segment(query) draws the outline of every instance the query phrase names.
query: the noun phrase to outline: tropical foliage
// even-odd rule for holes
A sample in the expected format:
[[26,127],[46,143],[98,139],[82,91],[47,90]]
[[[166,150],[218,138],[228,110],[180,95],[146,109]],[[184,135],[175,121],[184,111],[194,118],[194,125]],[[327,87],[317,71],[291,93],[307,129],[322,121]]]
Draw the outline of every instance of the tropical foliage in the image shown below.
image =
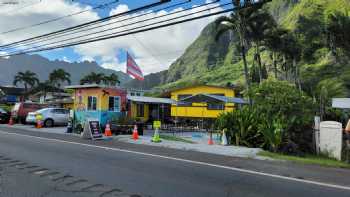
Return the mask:
[[242,145],[250,147],[259,146],[259,135],[257,132],[257,128],[258,116],[257,111],[250,107],[243,107],[242,109],[220,114],[220,115],[217,119],[216,123],[216,127],[221,130],[226,129],[228,137],[232,143],[238,146]]
[[107,85],[114,86],[118,84],[120,84],[120,82],[117,75],[114,73],[113,73],[108,76],[102,73],[98,73],[92,72],[91,73],[85,76],[80,80],[80,84],[94,84],[92,83],[99,84],[103,84]]
[[263,147],[273,151],[277,151],[281,149],[283,145],[292,142],[298,145],[304,150],[306,145],[303,139],[308,139],[309,132],[311,128],[313,116],[316,111],[312,99],[304,93],[299,91],[297,87],[289,82],[272,79],[268,79],[259,84],[254,84],[247,94],[253,102],[252,106],[247,106],[235,111],[221,114],[216,123],[217,129],[227,129],[232,137],[232,142],[237,145],[243,145],[257,147]]
[[33,87],[37,84],[39,83],[39,79],[38,79],[36,74],[28,70],[24,72],[18,72],[17,75],[15,75],[13,83],[16,87],[19,84],[23,84],[26,93],[27,91],[28,93],[28,88],[32,88]]
[[67,82],[69,84],[71,83],[70,76],[69,72],[68,74],[64,69],[54,69],[49,75],[49,81],[54,87],[61,88],[62,83]]

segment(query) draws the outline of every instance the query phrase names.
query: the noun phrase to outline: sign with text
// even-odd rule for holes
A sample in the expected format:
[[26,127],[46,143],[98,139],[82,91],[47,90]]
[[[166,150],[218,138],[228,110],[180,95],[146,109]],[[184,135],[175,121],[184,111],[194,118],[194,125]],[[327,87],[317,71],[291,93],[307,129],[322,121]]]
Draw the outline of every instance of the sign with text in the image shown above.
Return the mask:
[[88,120],[90,121],[86,121],[82,135],[83,138],[88,139],[93,139],[93,140],[102,138],[103,136],[102,131],[100,126],[100,122],[96,120]]

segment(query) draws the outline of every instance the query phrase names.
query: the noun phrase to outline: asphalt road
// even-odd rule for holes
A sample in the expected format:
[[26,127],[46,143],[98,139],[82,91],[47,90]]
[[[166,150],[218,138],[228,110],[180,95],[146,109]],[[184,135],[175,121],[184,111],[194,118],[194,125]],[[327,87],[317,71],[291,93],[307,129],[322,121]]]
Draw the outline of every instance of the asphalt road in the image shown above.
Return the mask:
[[[63,141],[31,137],[24,134],[16,135],[7,133],[6,129],[0,128],[0,155],[9,158],[14,159],[32,165],[47,169],[81,179],[87,180],[91,183],[105,185],[128,194],[137,194],[141,196],[164,197],[207,197],[259,196],[273,197],[278,196],[290,197],[315,196],[320,197],[339,196],[350,197],[350,188],[339,188],[333,187],[327,184],[327,177],[319,184],[308,183],[307,181],[299,181],[292,179],[285,179],[257,173],[249,173],[231,168],[197,162],[195,155],[192,163],[182,159],[173,159],[173,156],[168,154],[167,157],[160,157],[152,155],[148,152],[145,154],[138,154],[143,150],[136,152],[116,149],[105,149],[94,145],[88,146],[78,143],[67,143]],[[258,165],[260,161],[256,160],[252,161]],[[343,178],[349,180],[349,176]],[[277,170],[278,165],[274,166]],[[236,161],[239,166],[239,160]]]

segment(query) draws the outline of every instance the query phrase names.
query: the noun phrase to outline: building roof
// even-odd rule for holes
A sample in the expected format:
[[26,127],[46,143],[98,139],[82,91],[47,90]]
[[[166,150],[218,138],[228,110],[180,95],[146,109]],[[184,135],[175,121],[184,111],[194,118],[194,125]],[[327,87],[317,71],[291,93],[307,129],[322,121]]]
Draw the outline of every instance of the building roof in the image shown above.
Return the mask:
[[105,85],[99,84],[85,84],[83,85],[75,85],[65,86],[65,89],[77,89],[92,88],[118,88],[120,87],[112,86]]
[[212,85],[200,84],[196,84],[194,85],[188,86],[176,88],[170,89],[167,90],[162,93],[162,96],[170,97],[171,92],[179,91],[180,90],[191,88],[203,86],[216,88],[229,89],[235,89],[236,87],[235,85],[229,86],[224,86]]
[[228,103],[243,104],[247,104],[248,102],[241,98],[233,97],[220,96],[216,95],[206,94],[198,94],[196,95],[187,97],[179,101],[181,102],[200,103],[204,103],[202,102],[209,103]]
[[171,92],[180,90],[185,89],[197,87],[203,86],[216,88],[229,89],[233,89],[235,88],[234,84],[233,86],[226,86],[212,85],[200,84],[196,84],[198,85],[184,86],[186,87],[175,88],[168,91],[172,91]]
[[1,86],[0,85],[0,90],[1,94],[6,95],[23,95],[24,93],[24,88],[13,87]]
[[137,96],[127,96],[127,99],[135,102],[149,103],[153,103],[168,104],[175,104],[176,102],[175,100],[167,98],[159,98],[153,97]]
[[74,103],[74,100],[73,99],[68,97],[68,98],[55,99],[47,100],[46,102],[49,104],[70,104]]

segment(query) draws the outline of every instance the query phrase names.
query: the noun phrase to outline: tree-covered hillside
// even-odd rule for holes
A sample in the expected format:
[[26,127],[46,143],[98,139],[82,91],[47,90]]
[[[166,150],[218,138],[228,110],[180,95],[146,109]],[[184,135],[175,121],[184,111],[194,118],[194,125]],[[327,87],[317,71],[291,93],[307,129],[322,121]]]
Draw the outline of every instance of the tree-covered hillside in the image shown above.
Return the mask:
[[[247,62],[250,77],[253,82],[259,77],[257,73],[272,76],[276,75],[279,79],[292,81],[298,79],[302,88],[315,94],[320,87],[331,85],[339,90],[345,90],[344,96],[350,93],[350,65],[348,48],[349,38],[343,30],[350,28],[348,22],[350,11],[350,1],[346,0],[274,0],[264,6],[261,12],[268,12],[274,19],[282,36],[272,37],[277,32],[267,32],[267,38],[259,43],[260,59],[260,73],[257,68],[259,64],[256,58],[256,49],[254,40],[250,38],[247,50]],[[211,23],[204,29],[202,33],[183,55],[172,64],[167,72],[157,73],[145,78],[152,82],[152,76],[156,76],[157,80],[148,87],[156,86],[161,89],[166,89],[196,83],[223,85],[231,83],[244,85],[243,68],[243,63],[239,49],[238,36],[235,32],[226,32],[216,41],[217,29],[215,23]],[[283,52],[278,47],[280,37],[284,40]],[[343,27],[339,35],[335,35],[338,27]]]

